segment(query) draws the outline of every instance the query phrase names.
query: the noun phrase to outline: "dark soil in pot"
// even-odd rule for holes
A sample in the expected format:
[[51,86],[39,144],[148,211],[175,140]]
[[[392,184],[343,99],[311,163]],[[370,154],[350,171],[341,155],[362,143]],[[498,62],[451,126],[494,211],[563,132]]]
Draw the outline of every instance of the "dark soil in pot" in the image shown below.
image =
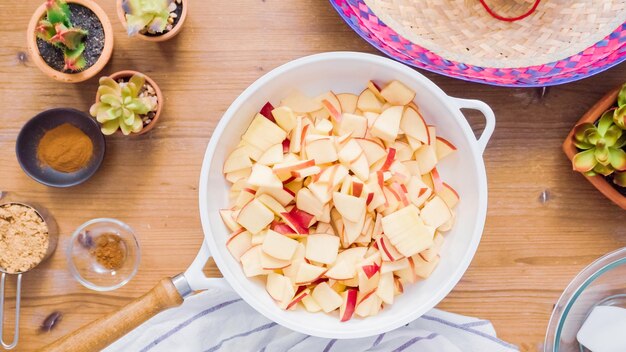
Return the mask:
[[[172,30],[179,23],[182,13],[183,8],[183,4],[181,0],[179,4],[178,2],[174,1],[174,4],[176,4],[176,9],[172,12],[170,13],[170,17],[172,13],[176,14],[176,15],[173,19],[172,26]],[[141,32],[143,35],[151,37],[157,37],[165,34],[169,32],[169,30],[165,30],[165,31],[161,33],[157,33],[153,34],[146,31],[147,32]]]
[[626,197],[626,187],[622,187],[618,185],[613,182],[613,175],[608,175],[610,176],[604,176],[604,177],[609,184],[615,189],[623,196]]
[[[100,56],[104,48],[104,30],[101,23],[96,14],[86,7],[76,4],[68,3],[71,14],[70,20],[75,27],[79,27],[88,31],[88,35],[85,38],[85,50],[83,54],[86,61],[86,69],[94,65]],[[63,72],[64,63],[63,52],[61,49],[57,48],[41,39],[37,37],[37,46],[41,56],[50,67],[58,71]]]

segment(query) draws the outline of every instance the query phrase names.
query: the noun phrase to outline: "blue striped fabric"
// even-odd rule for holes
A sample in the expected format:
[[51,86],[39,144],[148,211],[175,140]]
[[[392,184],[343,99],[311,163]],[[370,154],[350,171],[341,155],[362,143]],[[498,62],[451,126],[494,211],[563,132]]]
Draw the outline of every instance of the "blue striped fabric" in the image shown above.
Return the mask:
[[303,335],[292,331],[266,319],[251,308],[228,287],[211,289],[188,299],[182,307],[170,310],[158,315],[109,347],[105,352],[137,351],[146,352],[185,351],[196,352],[220,352],[227,351],[246,352],[250,351],[275,352],[322,352],[345,351],[396,352],[409,351],[432,352],[501,352],[518,351],[517,347],[497,338],[493,327],[489,321],[448,313],[434,309],[419,319],[396,330],[367,338],[346,340],[326,339]]

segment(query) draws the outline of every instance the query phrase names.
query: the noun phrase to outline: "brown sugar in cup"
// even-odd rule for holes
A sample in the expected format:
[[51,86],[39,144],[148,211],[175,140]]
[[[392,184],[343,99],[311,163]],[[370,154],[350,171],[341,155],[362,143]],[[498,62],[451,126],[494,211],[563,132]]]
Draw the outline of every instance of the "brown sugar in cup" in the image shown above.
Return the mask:
[[93,77],[101,71],[109,61],[113,52],[114,41],[112,24],[104,11],[98,4],[91,0],[67,0],[68,5],[79,5],[93,12],[100,22],[104,34],[102,51],[96,61],[90,66],[82,71],[74,72],[64,72],[51,67],[41,55],[35,30],[39,21],[46,14],[46,7],[45,3],[36,9],[31,18],[27,30],[27,43],[31,59],[40,70],[48,76],[58,81],[72,83],[82,82]]
[[[189,5],[189,0],[172,0],[181,8],[180,12],[177,17],[178,19],[174,24],[172,29],[162,34],[148,35],[140,33],[136,34],[136,36],[143,40],[147,41],[156,42],[161,42],[166,41],[174,37],[179,34],[182,29],[185,19],[186,19]],[[126,15],[122,5],[124,0],[116,0],[116,8],[118,17],[125,29],[127,28]]]
[[[145,79],[145,83],[149,85],[154,88],[157,99],[157,109],[149,124],[145,125],[140,132],[136,133],[130,133],[129,136],[136,136],[144,134],[148,132],[153,129],[157,122],[161,114],[163,107],[163,95],[161,90],[154,80],[153,80],[148,76],[140,72],[131,70],[125,70],[119,71],[108,76],[115,81],[121,80],[126,80],[130,79],[133,75],[138,74],[143,75]],[[100,94],[96,94],[95,102],[98,103],[100,99]],[[123,135],[121,131],[119,130],[114,134]]]
[[37,210],[33,206],[22,203],[11,202],[0,205],[0,272],[11,274],[17,274],[26,272],[34,268],[51,255],[56,247],[57,242],[56,231],[53,221],[43,213]]

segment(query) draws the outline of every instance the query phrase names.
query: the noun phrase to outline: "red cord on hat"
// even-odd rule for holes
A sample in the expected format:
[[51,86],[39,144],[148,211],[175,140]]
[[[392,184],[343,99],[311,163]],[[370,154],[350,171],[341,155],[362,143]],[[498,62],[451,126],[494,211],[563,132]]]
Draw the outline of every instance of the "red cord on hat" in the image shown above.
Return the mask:
[[503,21],[512,22],[520,20],[525,18],[532,14],[537,8],[541,0],[535,0],[535,1],[531,9],[527,12],[519,16],[515,17],[505,17],[501,16],[496,13],[486,4],[485,0],[479,0],[482,5],[489,14],[493,17],[499,20]]

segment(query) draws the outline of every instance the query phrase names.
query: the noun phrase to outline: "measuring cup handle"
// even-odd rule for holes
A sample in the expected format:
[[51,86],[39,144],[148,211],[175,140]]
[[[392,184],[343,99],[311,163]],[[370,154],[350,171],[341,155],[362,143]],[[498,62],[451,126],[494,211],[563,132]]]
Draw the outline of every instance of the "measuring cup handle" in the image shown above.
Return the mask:
[[170,278],[164,278],[147,293],[131,302],[117,311],[92,322],[56,341],[40,350],[48,352],[64,352],[68,351],[81,352],[100,351],[161,311],[178,306],[184,301]]
[[10,344],[4,341],[3,337],[4,319],[5,286],[7,275],[6,273],[2,273],[0,279],[0,343],[4,349],[8,350],[13,349],[17,345],[19,337],[20,303],[21,305],[21,288],[22,274],[17,274],[16,293],[16,301],[15,322],[13,340]]

